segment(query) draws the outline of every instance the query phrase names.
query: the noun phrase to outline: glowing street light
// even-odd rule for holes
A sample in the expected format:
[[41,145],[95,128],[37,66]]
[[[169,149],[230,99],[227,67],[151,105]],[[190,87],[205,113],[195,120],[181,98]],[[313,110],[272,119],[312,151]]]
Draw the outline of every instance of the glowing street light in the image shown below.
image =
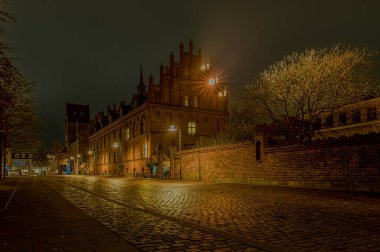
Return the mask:
[[91,150],[88,151],[88,156],[92,156],[92,160],[93,166],[92,164],[93,168],[92,166],[93,174],[95,174],[95,152]]
[[180,154],[181,150],[181,132],[180,128],[173,125],[170,125],[170,128],[167,130],[173,132],[178,130],[179,146],[179,159],[180,181],[182,180],[182,176],[181,163],[181,152]]
[[116,142],[112,144],[112,146],[116,151],[116,148],[119,152],[119,176],[124,175],[124,167],[122,163],[122,145],[119,143]]

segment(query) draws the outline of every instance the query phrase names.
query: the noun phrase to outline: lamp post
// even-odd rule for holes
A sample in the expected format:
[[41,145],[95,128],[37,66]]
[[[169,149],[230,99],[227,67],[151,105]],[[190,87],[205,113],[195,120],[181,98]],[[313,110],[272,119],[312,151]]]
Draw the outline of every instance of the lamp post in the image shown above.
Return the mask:
[[124,167],[122,165],[122,145],[119,143],[116,142],[112,144],[112,146],[114,149],[118,149],[119,155],[119,167],[118,165],[119,171],[119,176],[124,175]]
[[[78,174],[78,170],[81,170],[79,168],[79,164],[83,164],[82,163],[82,161],[81,154],[77,154],[76,164],[77,162],[76,170],[76,174]],[[80,160],[81,158],[80,163],[79,162],[79,158]]]
[[[75,157],[74,156],[70,156],[70,160],[73,160],[73,164],[74,172],[75,174]],[[70,175],[72,171],[70,171],[69,173]],[[71,162],[69,163],[71,164]],[[70,166],[71,169],[71,165]]]
[[[95,169],[95,155],[96,157],[95,151],[89,150],[88,152],[88,156],[92,156],[92,172],[94,176],[96,174]],[[90,172],[91,174],[91,171]]]
[[181,150],[181,132],[180,128],[173,125],[172,124],[168,130],[172,132],[176,131],[178,130],[179,146],[179,168],[180,172],[179,177],[180,177],[180,181],[182,180],[182,176],[181,161],[181,152],[180,154]]

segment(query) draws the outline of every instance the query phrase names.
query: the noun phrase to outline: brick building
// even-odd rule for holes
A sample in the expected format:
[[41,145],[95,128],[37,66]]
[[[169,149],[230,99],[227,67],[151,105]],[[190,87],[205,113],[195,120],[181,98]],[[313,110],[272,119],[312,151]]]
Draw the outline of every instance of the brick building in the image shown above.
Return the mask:
[[88,146],[88,139],[90,135],[90,116],[89,105],[74,104],[66,103],[65,114],[65,145],[67,152],[67,156],[69,161],[66,173],[71,174],[71,173],[82,174],[88,173],[87,167],[85,165],[88,160],[87,155],[89,147]]
[[[159,83],[155,83],[152,75],[149,76],[148,86],[145,85],[142,68],[140,70],[140,78],[136,93],[129,104],[122,102],[118,105],[108,106],[107,115],[102,112],[98,113],[92,122],[92,133],[89,139],[89,152],[91,172],[95,174],[114,174],[128,176],[179,177],[170,168],[177,157],[172,154],[179,149],[179,139],[181,139],[181,149],[189,149],[202,141],[206,141],[211,137],[228,130],[228,122],[229,118],[227,90],[210,64],[203,64],[201,49],[195,54],[193,50],[193,44],[190,40],[189,51],[185,53],[184,44],[180,44],[179,62],[175,61],[173,53],[169,57],[170,65],[165,67],[161,64]],[[172,133],[168,130],[172,124],[178,130]]]
[[321,119],[321,123],[322,127],[316,134],[315,139],[326,139],[331,137],[334,138],[341,136],[353,136],[357,134],[380,133],[380,119],[379,115],[380,111],[380,96],[375,98],[369,99],[350,104],[343,106],[335,111],[334,113],[322,114]]

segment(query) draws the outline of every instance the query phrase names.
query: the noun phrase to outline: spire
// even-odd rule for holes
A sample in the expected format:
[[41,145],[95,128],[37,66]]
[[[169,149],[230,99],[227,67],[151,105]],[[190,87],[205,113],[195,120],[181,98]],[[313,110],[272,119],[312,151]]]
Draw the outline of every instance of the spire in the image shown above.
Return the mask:
[[174,62],[174,56],[173,52],[171,52],[170,57],[170,66],[173,66]]
[[193,44],[192,40],[190,40],[189,45],[189,52],[192,56],[193,52]]
[[149,84],[150,86],[154,84],[152,72],[149,77]]
[[142,65],[141,63],[140,70],[140,78],[139,85],[135,88],[137,88],[137,92],[139,95],[143,95],[145,92],[145,87],[143,79],[143,74]]

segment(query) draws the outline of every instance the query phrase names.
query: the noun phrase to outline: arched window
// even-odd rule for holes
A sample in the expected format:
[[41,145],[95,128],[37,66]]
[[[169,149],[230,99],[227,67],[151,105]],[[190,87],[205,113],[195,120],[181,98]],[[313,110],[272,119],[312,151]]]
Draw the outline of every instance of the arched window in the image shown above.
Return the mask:
[[145,120],[146,119],[142,118],[140,124],[140,130],[141,134],[144,134],[145,132]]
[[256,160],[259,161],[261,160],[261,143],[262,142],[258,141],[256,143]]
[[126,140],[128,140],[130,137],[130,129],[128,128],[126,128],[125,135]]

